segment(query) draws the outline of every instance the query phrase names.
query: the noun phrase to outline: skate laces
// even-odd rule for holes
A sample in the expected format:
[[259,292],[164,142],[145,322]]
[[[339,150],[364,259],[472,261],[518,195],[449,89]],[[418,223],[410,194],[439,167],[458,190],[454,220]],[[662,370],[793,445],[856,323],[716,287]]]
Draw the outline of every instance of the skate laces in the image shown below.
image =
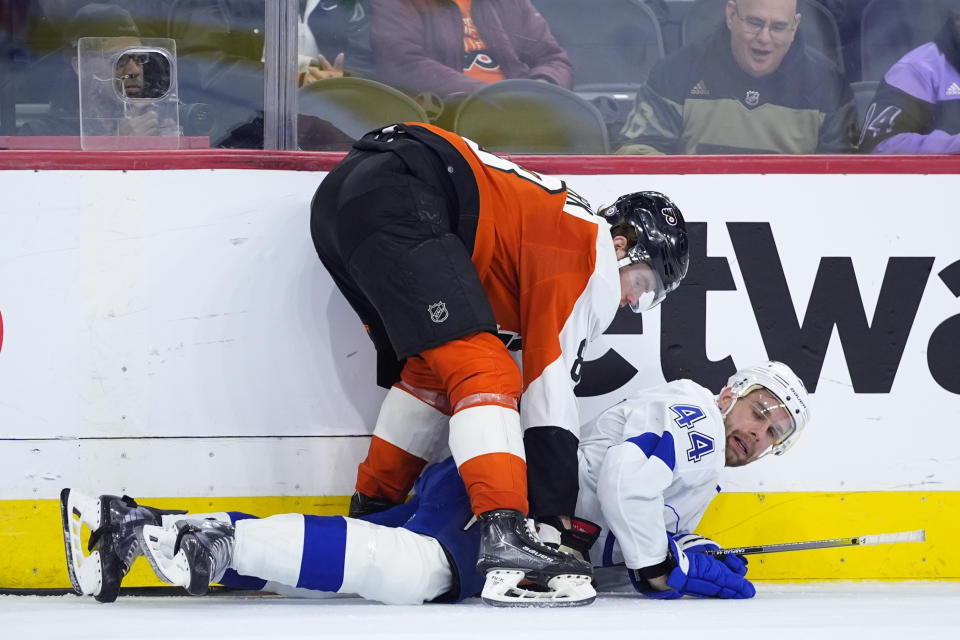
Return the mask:
[[544,543],[540,538],[538,533],[536,529],[536,525],[534,520],[530,518],[526,518],[525,521],[526,527],[525,527],[527,535],[531,540],[539,545],[543,545]]

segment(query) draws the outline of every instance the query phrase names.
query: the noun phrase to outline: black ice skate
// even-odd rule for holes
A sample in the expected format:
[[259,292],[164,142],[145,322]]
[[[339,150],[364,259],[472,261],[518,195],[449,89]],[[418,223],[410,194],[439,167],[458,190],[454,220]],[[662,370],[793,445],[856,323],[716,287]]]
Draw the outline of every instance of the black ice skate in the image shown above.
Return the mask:
[[[138,530],[145,525],[160,525],[164,514],[182,514],[186,511],[162,510],[141,505],[128,496],[102,495],[94,499],[70,488],[61,490],[60,501],[65,551],[69,575],[74,591],[81,595],[93,595],[99,602],[113,602],[118,596],[121,583],[134,561],[142,552],[137,536]],[[83,524],[92,532],[86,549],[92,553],[85,555],[81,537]]]
[[[171,551],[175,563],[186,569],[175,583],[185,588],[190,595],[205,595],[211,583],[219,582],[232,561],[235,529],[232,525],[214,519],[186,520],[176,522],[176,537]],[[146,546],[148,559],[153,563],[153,545]],[[148,528],[143,534],[151,536],[152,528]]]
[[356,490],[350,501],[348,516],[352,518],[359,518],[384,511],[397,505],[397,504],[385,499],[375,498],[366,495]]
[[[496,606],[577,606],[589,604],[597,597],[591,584],[592,568],[589,564],[545,545],[540,541],[532,525],[519,511],[502,509],[485,512],[478,517],[482,530],[477,570],[487,576],[481,596],[484,602]],[[524,579],[530,584],[524,587],[518,584]]]

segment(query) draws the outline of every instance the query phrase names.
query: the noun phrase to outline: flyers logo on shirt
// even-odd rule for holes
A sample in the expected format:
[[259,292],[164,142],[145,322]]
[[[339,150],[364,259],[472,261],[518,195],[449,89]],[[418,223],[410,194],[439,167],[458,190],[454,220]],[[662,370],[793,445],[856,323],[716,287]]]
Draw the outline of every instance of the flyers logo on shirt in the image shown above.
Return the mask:
[[475,69],[487,71],[494,71],[499,69],[499,65],[487,54],[483,52],[468,52],[464,54],[463,71],[467,73]]
[[490,83],[506,79],[499,64],[489,52],[486,44],[469,14],[470,2],[464,1],[459,3],[463,16],[464,38],[462,69],[464,74],[486,83]]

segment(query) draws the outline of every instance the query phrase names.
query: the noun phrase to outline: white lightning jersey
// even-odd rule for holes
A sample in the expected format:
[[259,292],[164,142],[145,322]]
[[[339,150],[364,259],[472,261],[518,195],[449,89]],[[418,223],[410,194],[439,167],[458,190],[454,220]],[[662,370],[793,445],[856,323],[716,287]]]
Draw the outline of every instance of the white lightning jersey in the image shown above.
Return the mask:
[[602,526],[601,535],[589,553],[594,566],[604,566],[625,563],[628,568],[640,568],[657,564],[667,556],[666,533],[693,532],[719,487],[718,483],[725,461],[725,434],[722,416],[712,392],[690,380],[678,380],[634,394],[582,427],[579,454],[580,490],[576,515]]

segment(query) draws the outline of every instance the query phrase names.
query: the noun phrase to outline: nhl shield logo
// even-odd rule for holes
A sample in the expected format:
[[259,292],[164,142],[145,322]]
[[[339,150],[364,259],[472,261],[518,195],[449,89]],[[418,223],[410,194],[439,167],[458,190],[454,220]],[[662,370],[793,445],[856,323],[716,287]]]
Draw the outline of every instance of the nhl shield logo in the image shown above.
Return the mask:
[[446,305],[442,300],[428,306],[428,312],[432,321],[435,323],[441,323],[448,319],[449,314]]
[[745,101],[748,106],[756,106],[759,102],[759,91],[747,91],[746,94]]

